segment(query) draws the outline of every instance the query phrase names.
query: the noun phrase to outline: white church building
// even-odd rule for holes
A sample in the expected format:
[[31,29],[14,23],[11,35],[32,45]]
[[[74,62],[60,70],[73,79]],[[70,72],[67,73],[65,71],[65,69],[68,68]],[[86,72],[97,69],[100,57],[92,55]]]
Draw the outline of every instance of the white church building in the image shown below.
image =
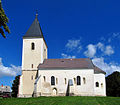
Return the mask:
[[88,58],[68,59],[48,59],[47,52],[47,45],[44,38],[38,19],[36,14],[36,17],[32,24],[25,35],[23,37],[23,41],[22,60],[22,74],[20,77],[19,88],[18,93],[18,97],[29,97],[48,96],[106,96],[106,88],[105,75],[106,73],[92,63],[92,62],[93,61]]

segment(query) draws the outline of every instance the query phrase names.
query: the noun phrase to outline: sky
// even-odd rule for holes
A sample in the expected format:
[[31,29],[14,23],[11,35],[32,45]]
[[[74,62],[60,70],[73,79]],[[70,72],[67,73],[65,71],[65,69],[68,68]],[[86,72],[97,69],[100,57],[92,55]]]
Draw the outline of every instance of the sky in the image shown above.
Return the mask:
[[48,58],[90,58],[93,62],[93,63],[106,72],[106,76],[110,74],[115,71],[120,71],[120,14],[120,5],[119,7],[120,1],[118,0],[2,0],[2,4],[6,14],[9,19],[8,27],[9,26],[11,33],[5,33],[7,38],[5,39],[0,35],[0,85],[7,85],[12,86],[12,83],[16,75],[21,75],[22,51],[22,36],[25,34],[35,18],[36,9],[38,13],[38,19],[44,35],[46,42],[48,46]]

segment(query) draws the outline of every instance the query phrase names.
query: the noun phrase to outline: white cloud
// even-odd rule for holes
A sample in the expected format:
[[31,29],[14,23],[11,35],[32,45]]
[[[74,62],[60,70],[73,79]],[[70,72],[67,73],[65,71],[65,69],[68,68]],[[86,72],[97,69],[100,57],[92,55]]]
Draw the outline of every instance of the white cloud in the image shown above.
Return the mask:
[[76,51],[77,49],[79,53],[80,52],[82,48],[82,46],[80,44],[80,40],[68,40],[67,44],[64,46],[70,51],[72,51],[76,49]]
[[115,71],[119,71],[120,73],[120,65],[117,65],[111,62],[112,63],[107,63],[103,60],[105,59],[101,57],[102,58],[93,58],[92,60],[94,64],[106,72],[106,75],[108,75],[114,72]]
[[66,45],[67,48],[72,49],[76,48],[79,44],[80,42],[80,40],[68,40],[68,43]]
[[96,46],[92,44],[89,44],[87,47],[88,50],[84,52],[85,56],[89,57],[90,58],[94,57],[96,53]]
[[120,39],[120,32],[116,32],[108,34],[111,36],[108,38],[108,43],[112,43],[110,42],[117,40],[115,39]]
[[77,51],[78,53],[82,50],[82,46],[79,46],[77,49],[79,50]]
[[2,60],[2,58],[0,58],[0,77],[5,76],[15,76],[21,73],[21,66],[16,66],[11,64],[11,67],[7,67],[3,65]]
[[76,58],[76,56],[73,56],[62,53],[62,55],[61,53],[62,58],[70,59],[71,58]]
[[104,44],[100,42],[95,46],[102,51],[104,51]]
[[107,46],[106,47],[104,52],[106,55],[110,55],[114,53],[114,52],[113,48],[109,45]]
[[115,32],[117,33],[113,33],[113,37],[116,38],[114,37],[120,38],[120,32]]
[[100,42],[94,45],[92,44],[89,44],[87,47],[87,51],[84,52],[84,55],[88,57],[93,58],[95,57],[95,54],[97,54],[97,51],[101,51],[102,52],[101,55],[106,55],[111,56],[109,55],[114,54],[114,50],[113,50],[112,46],[108,45],[106,46],[102,43]]

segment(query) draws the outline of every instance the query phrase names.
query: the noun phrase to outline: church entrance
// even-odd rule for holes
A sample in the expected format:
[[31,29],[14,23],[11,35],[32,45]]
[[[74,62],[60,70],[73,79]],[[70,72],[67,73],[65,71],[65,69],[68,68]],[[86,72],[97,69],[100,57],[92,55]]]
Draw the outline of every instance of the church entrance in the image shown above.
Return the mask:
[[56,96],[57,94],[57,89],[55,87],[53,90],[53,96]]

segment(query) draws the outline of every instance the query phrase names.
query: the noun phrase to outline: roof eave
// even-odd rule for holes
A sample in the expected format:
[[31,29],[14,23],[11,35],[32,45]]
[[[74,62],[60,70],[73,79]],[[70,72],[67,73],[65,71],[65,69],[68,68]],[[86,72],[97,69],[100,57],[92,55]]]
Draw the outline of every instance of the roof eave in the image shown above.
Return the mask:
[[38,70],[49,69],[55,69],[53,70],[58,69],[94,69],[92,68],[73,68],[61,67],[55,67],[57,68],[52,67],[40,68],[38,66]]
[[106,75],[106,72],[102,71],[103,72],[94,72],[94,74],[100,74],[101,73]]
[[31,38],[43,38],[40,36],[23,36],[24,39]]

